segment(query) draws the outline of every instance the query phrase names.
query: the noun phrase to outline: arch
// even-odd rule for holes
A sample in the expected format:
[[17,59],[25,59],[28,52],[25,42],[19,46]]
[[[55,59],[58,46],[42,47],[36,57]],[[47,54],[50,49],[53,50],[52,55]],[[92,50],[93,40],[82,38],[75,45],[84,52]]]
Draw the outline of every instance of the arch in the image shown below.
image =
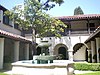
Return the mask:
[[63,59],[68,59],[68,48],[65,44],[59,43],[61,44],[57,44],[54,48],[54,55],[57,55],[62,54],[63,55]]
[[78,49],[79,51],[79,47],[80,49],[83,45],[84,46],[88,49],[90,48],[84,43],[76,43],[73,47],[73,51],[74,49],[73,54],[76,52],[77,52]]
[[39,55],[41,54],[41,47],[37,47],[36,51],[38,52],[36,52],[38,56]]
[[63,59],[66,59],[66,48],[64,47],[59,47],[58,52],[58,54],[62,54],[63,55]]
[[74,61],[88,61],[88,53],[87,49],[89,49],[89,48],[86,44],[82,43],[76,43],[73,47],[73,49]]

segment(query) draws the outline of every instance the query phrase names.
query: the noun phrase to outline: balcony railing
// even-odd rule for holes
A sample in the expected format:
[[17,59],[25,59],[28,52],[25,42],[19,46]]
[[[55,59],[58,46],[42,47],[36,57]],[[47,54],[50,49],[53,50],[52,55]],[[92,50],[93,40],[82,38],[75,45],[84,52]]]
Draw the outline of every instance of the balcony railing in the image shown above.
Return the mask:
[[71,29],[71,34],[86,34],[90,32],[86,29]]
[[69,29],[71,30],[67,30],[66,35],[77,35],[75,34],[79,35],[82,34],[80,35],[84,34],[82,35],[86,34],[90,34],[94,32],[94,30],[86,29]]

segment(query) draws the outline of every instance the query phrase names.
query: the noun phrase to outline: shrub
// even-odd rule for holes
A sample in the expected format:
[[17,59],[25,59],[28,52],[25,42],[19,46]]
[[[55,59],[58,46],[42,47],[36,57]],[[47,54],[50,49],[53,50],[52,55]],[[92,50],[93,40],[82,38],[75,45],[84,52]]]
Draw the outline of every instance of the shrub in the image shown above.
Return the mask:
[[64,59],[64,58],[63,54],[58,54],[60,55],[56,56],[56,60],[60,60]]
[[74,69],[77,70],[85,70],[96,71],[100,71],[100,63],[74,63]]

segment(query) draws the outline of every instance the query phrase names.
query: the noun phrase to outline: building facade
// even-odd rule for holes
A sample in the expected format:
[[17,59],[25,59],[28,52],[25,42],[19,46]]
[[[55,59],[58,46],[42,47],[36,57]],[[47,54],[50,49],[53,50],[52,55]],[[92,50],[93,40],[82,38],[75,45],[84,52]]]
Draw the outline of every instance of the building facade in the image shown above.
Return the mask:
[[[59,19],[64,22],[67,26],[67,27],[64,31],[59,33],[63,36],[60,38],[56,38],[53,36],[46,37],[42,38],[36,38],[36,43],[41,43],[41,41],[48,41],[51,45],[48,50],[49,54],[51,55],[55,55],[59,56],[61,54],[63,55],[63,59],[67,60],[82,61],[94,62],[95,60],[93,58],[96,53],[96,59],[98,63],[99,61],[99,55],[98,50],[100,46],[99,45],[99,34],[95,34],[97,35],[95,36],[90,36],[93,35],[95,30],[99,27],[100,23],[100,14],[90,14],[86,15],[80,15],[68,16],[56,17]],[[0,65],[0,69],[2,69],[4,65],[4,63],[15,62],[15,61],[29,59],[29,56],[32,56],[32,49],[31,51],[30,46],[32,39],[32,32],[31,30],[24,32],[22,32],[18,25],[14,24],[12,20],[11,22],[10,19],[6,16],[4,16],[4,11],[8,10],[4,8],[5,7],[0,6],[0,50],[0,60],[1,58]],[[42,52],[41,48],[37,47],[37,55],[40,55]],[[22,36],[24,35],[25,37]],[[95,37],[95,39],[93,38]]]
[[7,9],[0,5],[0,69],[3,69],[6,63],[10,63],[21,60],[25,60],[29,59],[29,57],[31,54],[31,48],[30,50],[31,41],[24,37],[23,36],[21,29],[18,28],[18,25],[14,24],[14,22],[12,21],[10,21],[9,17],[8,17],[4,15],[4,11],[8,10]]
[[90,36],[85,42],[85,43],[88,47],[88,57],[89,55],[88,61],[93,62],[95,62],[100,63],[100,25]]
[[[61,38],[56,38],[53,36],[46,37],[42,38],[38,38],[36,39],[37,41],[35,42],[40,43],[42,42],[40,41],[47,41],[52,44],[51,45],[49,48],[49,54],[52,55],[57,55],[61,54],[65,57],[63,58],[66,59],[77,61],[88,61],[88,45],[84,43],[87,38],[91,35],[100,24],[100,14],[90,14],[86,15],[82,15],[68,16],[56,17],[62,21],[68,26],[63,33],[59,33],[63,35],[62,36]],[[31,40],[31,35],[32,37],[31,33],[29,34],[28,32],[25,36],[29,39]],[[37,54],[41,54],[41,50],[39,47],[37,50]]]

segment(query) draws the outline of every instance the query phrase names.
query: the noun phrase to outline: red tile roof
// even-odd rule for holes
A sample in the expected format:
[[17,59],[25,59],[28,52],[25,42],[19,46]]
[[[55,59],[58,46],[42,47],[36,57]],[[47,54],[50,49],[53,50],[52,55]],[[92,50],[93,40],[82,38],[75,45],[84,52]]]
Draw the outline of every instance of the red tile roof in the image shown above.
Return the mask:
[[24,41],[28,42],[32,42],[26,38],[19,35],[14,34],[3,30],[0,30],[0,36],[7,37],[5,38],[10,38],[16,40]]
[[85,15],[77,15],[71,16],[67,16],[55,17],[59,19],[69,20],[73,20],[84,19],[89,19],[96,18],[100,18],[100,14],[89,14]]

